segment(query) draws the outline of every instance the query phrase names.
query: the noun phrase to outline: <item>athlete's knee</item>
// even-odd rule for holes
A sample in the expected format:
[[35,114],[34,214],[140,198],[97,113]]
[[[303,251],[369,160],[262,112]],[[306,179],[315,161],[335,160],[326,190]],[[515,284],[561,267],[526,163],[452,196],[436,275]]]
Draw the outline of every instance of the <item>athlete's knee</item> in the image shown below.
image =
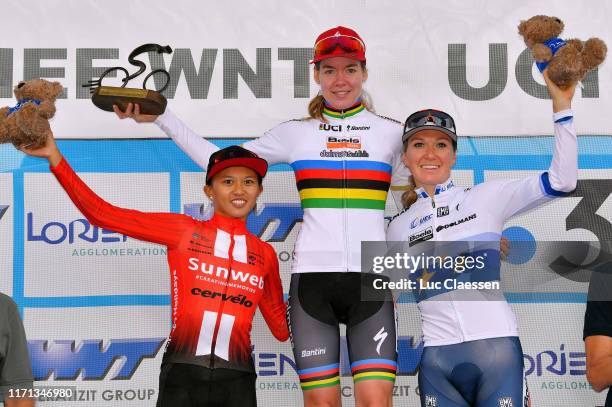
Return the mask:
[[364,400],[360,398],[357,398],[356,403],[356,407],[392,407],[392,396],[385,396],[381,398],[381,397],[370,399]]
[[341,407],[340,396],[338,386],[336,386],[331,388],[314,390],[308,390],[303,392],[304,402],[304,407]]
[[368,382],[361,382],[356,385],[355,393],[356,407],[392,407],[392,397],[393,383],[382,382],[378,381],[370,381]]

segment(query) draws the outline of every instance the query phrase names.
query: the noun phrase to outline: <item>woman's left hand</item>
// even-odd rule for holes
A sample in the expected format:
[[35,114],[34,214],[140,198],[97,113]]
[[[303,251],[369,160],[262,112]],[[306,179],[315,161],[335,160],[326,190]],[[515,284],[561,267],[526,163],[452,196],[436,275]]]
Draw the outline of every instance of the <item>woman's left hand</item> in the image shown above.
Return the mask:
[[47,136],[46,143],[42,147],[36,148],[31,148],[26,145],[19,146],[19,150],[26,154],[30,156],[35,157],[45,158],[49,160],[51,166],[56,166],[61,161],[62,157],[60,152],[57,146],[52,132],[50,130]]

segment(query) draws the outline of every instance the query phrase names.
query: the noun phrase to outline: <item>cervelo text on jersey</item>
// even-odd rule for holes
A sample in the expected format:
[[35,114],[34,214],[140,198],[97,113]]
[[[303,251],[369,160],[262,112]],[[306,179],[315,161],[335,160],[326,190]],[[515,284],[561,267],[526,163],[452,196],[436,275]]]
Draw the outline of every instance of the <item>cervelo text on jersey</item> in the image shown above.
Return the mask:
[[[304,210],[303,223],[295,246],[292,272],[361,272],[361,241],[384,241],[384,211],[390,184],[392,192],[408,184],[409,171],[401,161],[402,145],[401,141],[402,123],[373,114],[360,104],[343,112],[337,112],[327,108],[323,111],[328,123],[312,119],[293,120],[282,123],[268,131],[261,137],[244,143],[244,147],[258,154],[272,165],[278,163],[289,163],[293,169],[301,203]],[[156,124],[184,151],[204,169],[210,156],[216,150],[216,146],[197,135],[168,110],[156,119]],[[401,191],[396,191],[393,198],[399,206]]]
[[[575,188],[577,175],[577,143],[570,109],[554,114],[555,144],[553,158],[548,172],[517,180],[499,179],[484,182],[471,188],[458,188],[450,180],[438,186],[434,195],[430,197],[421,187],[416,190],[418,198],[414,204],[390,222],[387,232],[387,241],[408,241],[409,245],[418,244],[425,240],[445,242],[465,241],[480,242],[499,241],[506,219],[570,192]],[[474,290],[456,290],[439,293],[432,299],[426,299],[419,302],[425,346],[440,346],[487,338],[518,335],[515,317],[501,292],[495,295],[490,292]],[[445,208],[440,213],[437,208]]]
[[288,330],[285,319],[285,307],[276,256],[272,247],[248,232],[244,221],[215,214],[210,221],[199,221],[185,215],[170,213],[146,213],[116,207],[106,202],[89,189],[63,159],[52,171],[75,204],[93,225],[123,233],[140,240],[163,244],[168,247],[168,261],[171,273],[172,293],[172,327],[163,362],[190,363],[212,368],[217,367],[253,371],[250,337],[252,320],[257,305],[275,337],[281,340],[288,339]]

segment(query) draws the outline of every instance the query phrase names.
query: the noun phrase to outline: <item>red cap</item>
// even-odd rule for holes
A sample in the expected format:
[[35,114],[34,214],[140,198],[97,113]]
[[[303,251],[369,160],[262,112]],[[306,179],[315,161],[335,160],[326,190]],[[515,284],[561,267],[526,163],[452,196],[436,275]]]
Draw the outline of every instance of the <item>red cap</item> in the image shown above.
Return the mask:
[[328,58],[335,57],[345,57],[361,61],[365,61],[365,44],[357,32],[347,27],[339,26],[325,31],[318,36],[315,42],[314,51],[314,57],[310,63],[315,63]]

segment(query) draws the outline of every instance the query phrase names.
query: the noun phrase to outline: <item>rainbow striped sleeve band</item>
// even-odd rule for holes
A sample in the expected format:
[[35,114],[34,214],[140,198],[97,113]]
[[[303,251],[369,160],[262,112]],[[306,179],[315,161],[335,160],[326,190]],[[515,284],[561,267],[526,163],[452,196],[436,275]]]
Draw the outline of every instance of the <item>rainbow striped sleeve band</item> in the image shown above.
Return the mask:
[[353,375],[353,379],[355,383],[362,380],[386,380],[394,382],[396,376],[397,364],[395,361],[384,359],[368,359],[351,363],[351,370]]
[[314,368],[303,369],[298,371],[301,387],[303,391],[318,388],[340,385],[339,368],[339,363],[332,364]]

